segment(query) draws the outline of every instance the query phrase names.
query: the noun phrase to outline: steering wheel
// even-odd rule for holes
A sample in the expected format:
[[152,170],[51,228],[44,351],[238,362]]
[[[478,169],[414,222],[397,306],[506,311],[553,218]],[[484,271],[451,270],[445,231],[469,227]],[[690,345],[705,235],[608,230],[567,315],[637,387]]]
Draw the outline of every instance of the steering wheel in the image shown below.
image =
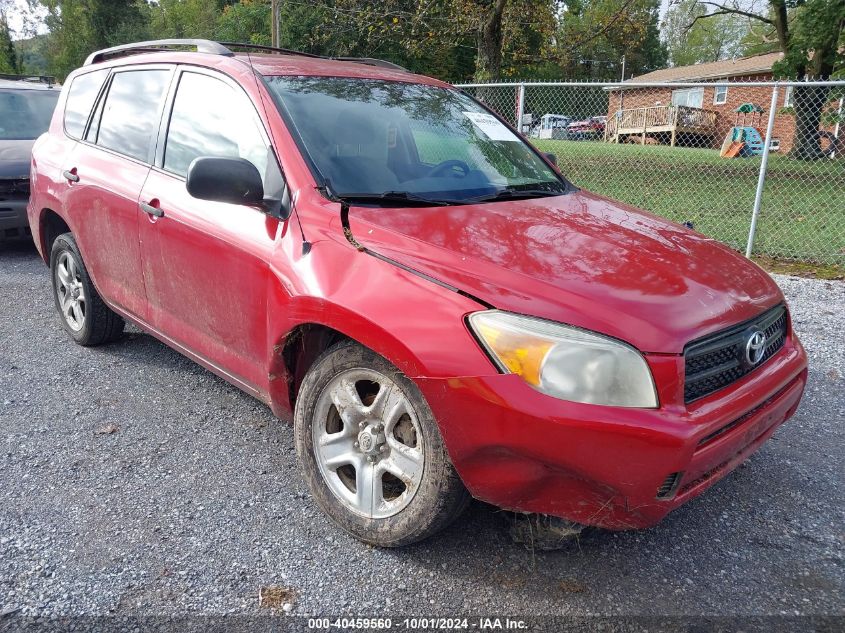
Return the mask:
[[470,173],[471,169],[468,164],[460,160],[451,159],[443,161],[434,166],[426,175],[428,177],[433,177],[449,175],[456,177],[464,178]]

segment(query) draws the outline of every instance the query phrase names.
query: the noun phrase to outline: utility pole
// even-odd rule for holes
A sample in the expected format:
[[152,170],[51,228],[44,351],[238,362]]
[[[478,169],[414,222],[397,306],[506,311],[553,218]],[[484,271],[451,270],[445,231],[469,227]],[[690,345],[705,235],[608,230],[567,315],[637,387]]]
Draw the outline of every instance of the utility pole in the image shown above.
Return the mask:
[[279,39],[280,4],[281,0],[271,0],[271,45],[278,48],[280,44]]
[[[626,56],[623,53],[622,60],[622,64],[621,77],[620,82],[624,83],[625,77]],[[620,88],[620,105],[619,109],[620,111],[624,109],[624,88]]]

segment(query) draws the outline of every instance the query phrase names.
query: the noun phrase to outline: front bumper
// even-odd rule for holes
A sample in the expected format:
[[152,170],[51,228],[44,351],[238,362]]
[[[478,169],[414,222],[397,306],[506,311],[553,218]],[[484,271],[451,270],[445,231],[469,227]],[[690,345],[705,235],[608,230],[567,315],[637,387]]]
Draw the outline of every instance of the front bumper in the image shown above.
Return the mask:
[[28,219],[27,210],[28,198],[10,197],[0,195],[0,242],[7,240],[24,239],[31,239],[31,234]]
[[674,509],[702,492],[735,468],[768,439],[797,410],[807,379],[807,357],[798,339],[791,333],[781,350],[764,365],[723,390],[688,405],[683,405],[683,356],[647,355],[658,385],[661,407],[653,410],[617,408],[566,402],[539,393],[514,374],[444,379],[416,379],[438,421],[451,459],[472,496],[506,509],[558,516],[586,525],[618,530],[652,526]]

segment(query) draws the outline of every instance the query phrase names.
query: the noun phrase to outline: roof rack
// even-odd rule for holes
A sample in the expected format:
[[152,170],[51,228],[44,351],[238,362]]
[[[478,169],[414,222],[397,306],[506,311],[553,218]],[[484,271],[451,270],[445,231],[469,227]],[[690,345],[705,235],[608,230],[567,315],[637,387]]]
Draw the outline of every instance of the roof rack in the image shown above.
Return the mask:
[[217,42],[203,39],[164,39],[126,44],[100,50],[93,53],[85,60],[84,65],[89,65],[104,61],[109,58],[142,53],[164,51],[178,47],[195,47],[197,52],[230,56],[234,55],[231,50]]
[[202,39],[167,39],[126,44],[97,51],[88,56],[84,65],[98,63],[110,58],[150,52],[163,51],[179,47],[195,47],[197,52],[230,56],[234,55],[229,47],[287,54],[319,59],[345,61],[409,72],[406,68],[388,61],[366,57],[339,57],[325,56],[288,49],[256,44],[231,42],[220,42]]
[[365,57],[337,56],[326,56],[289,49],[270,46],[247,43],[227,42],[217,42],[223,46],[279,53],[319,59],[354,62],[408,72],[408,69],[392,62],[375,58]]
[[0,79],[15,81],[22,81],[36,83],[45,83],[49,86],[56,84],[56,79],[54,76],[40,75],[24,75],[0,73]]
[[327,57],[326,59],[359,63],[368,65],[409,72],[407,68],[389,61],[374,58],[364,57]]
[[271,52],[277,52],[287,54],[312,58],[324,58],[320,55],[289,49],[257,44],[232,42],[217,42],[222,45],[222,46]]

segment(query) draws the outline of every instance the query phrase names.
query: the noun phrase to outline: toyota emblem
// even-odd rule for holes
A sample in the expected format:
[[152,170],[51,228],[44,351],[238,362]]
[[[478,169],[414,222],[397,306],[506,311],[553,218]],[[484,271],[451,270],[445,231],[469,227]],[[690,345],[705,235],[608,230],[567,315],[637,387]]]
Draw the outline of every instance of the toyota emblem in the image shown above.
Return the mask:
[[767,340],[764,332],[758,329],[749,331],[747,335],[745,347],[745,356],[744,360],[748,367],[752,367],[761,362],[765,353]]
[[359,439],[359,443],[360,447],[363,452],[369,452],[373,447],[374,441],[372,436],[369,433],[365,432],[360,434]]

